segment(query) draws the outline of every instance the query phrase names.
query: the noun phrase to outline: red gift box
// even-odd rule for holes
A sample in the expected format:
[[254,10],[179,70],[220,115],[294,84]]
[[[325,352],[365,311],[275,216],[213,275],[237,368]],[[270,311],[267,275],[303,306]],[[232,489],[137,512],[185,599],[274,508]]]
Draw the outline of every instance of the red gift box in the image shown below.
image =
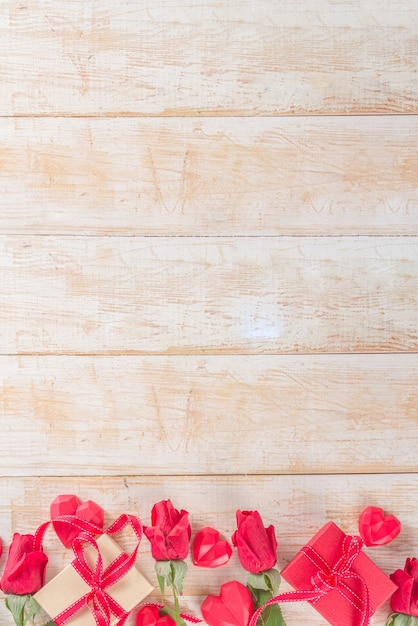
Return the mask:
[[397,587],[361,549],[362,543],[360,537],[349,537],[333,522],[329,522],[311,539],[282,571],[283,578],[299,592],[308,594],[306,599],[311,602],[317,611],[333,626],[366,626],[369,622],[370,616],[391,596]]

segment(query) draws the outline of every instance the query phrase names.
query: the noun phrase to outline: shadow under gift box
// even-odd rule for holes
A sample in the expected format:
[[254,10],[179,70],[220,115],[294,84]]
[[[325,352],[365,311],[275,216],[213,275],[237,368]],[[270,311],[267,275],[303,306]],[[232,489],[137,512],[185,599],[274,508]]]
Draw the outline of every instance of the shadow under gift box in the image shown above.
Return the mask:
[[[351,570],[356,576],[352,578],[344,578],[342,583],[311,604],[333,626],[355,626],[361,622],[361,609],[364,587],[361,578],[367,587],[370,601],[370,617],[393,593],[398,588],[377,566],[364,552],[360,551],[352,563]],[[337,562],[343,554],[343,544],[346,534],[332,521],[321,528],[318,532],[308,543],[317,555],[313,558],[309,556],[309,549],[306,554],[303,549],[297,554],[281,572],[283,578],[297,590],[313,590],[312,579],[320,571],[314,560],[323,563],[323,570],[332,571]]]
[[[91,590],[88,585],[70,564],[35,594],[34,598],[52,619],[58,615]],[[153,587],[134,565],[122,579],[106,589],[107,593],[119,603],[125,611],[130,611],[149,594],[153,591]],[[110,536],[103,534],[97,541],[103,561],[104,570],[111,563],[123,552],[119,546]],[[87,606],[65,624],[70,626],[96,626],[96,622],[89,608]],[[86,558],[91,568],[95,565],[95,551],[89,546],[86,550]],[[114,617],[110,622],[111,626],[118,622],[118,618]]]

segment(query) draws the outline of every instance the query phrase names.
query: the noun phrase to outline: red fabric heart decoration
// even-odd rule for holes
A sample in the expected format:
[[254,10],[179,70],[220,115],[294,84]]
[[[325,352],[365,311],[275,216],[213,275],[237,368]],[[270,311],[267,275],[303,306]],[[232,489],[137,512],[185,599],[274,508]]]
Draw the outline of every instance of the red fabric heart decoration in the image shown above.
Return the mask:
[[[81,503],[76,495],[65,494],[57,496],[51,504],[50,509],[50,515],[52,520],[61,515],[73,515],[103,528],[104,520],[104,510],[97,504],[90,500]],[[64,523],[53,523],[54,528],[57,535],[65,547],[70,548],[74,539],[80,531]]]
[[216,529],[209,527],[205,527],[196,533],[193,544],[192,552],[193,562],[196,566],[211,568],[215,568],[224,565],[230,560],[232,553],[232,548],[226,540],[220,539],[220,534]]
[[176,626],[175,620],[168,615],[164,615],[160,617],[159,609],[155,606],[145,606],[137,613],[136,622],[136,626]]
[[361,514],[359,518],[359,530],[360,534],[363,539],[366,546],[384,545],[389,543],[397,537],[401,529],[401,523],[395,516],[390,514],[385,516],[384,510],[378,507],[368,506]]
[[202,615],[209,626],[247,626],[254,612],[254,606],[251,594],[247,587],[236,581],[232,581],[222,585],[220,591],[220,596],[208,596],[201,606]]

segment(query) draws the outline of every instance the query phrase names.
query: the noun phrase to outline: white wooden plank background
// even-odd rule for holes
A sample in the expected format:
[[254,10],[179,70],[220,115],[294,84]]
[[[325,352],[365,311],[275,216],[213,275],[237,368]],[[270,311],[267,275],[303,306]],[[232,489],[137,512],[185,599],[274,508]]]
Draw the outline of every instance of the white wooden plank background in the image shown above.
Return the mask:
[[[123,510],[140,514],[146,523],[154,501],[170,497],[180,507],[189,509],[194,530],[209,523],[231,537],[236,508],[257,508],[278,531],[280,567],[330,518],[354,534],[359,511],[371,503],[399,515],[404,531],[394,544],[368,552],[387,573],[402,565],[406,556],[418,556],[417,506],[418,309],[418,126],[417,49],[418,6],[414,0],[262,0],[258,1],[166,0],[0,0],[0,478],[0,535],[7,546],[12,531],[31,532],[48,514],[49,503],[59,493],[76,493],[83,499],[93,498],[105,508],[108,522]],[[229,566],[210,573],[190,567],[183,606],[197,614],[202,596],[230,578],[246,579],[235,554]],[[287,606],[288,624],[325,625],[311,606]],[[71,557],[49,537],[50,577]],[[145,573],[156,583],[148,545],[144,540],[140,560]],[[384,623],[388,604],[371,621],[371,626]],[[0,622],[6,626],[12,621],[0,600]]]
[[[0,458],[0,474],[4,476],[27,475],[28,471],[42,475],[87,475],[94,476],[131,475],[244,474],[350,472],[379,472],[416,471],[416,454],[411,442],[416,440],[418,432],[418,358],[416,354],[395,355],[246,356],[92,357],[0,357],[0,409],[9,425],[3,432],[3,441],[9,456]],[[77,451],[60,464],[64,449]],[[394,424],[399,434],[393,443]]]
[[118,235],[300,235],[371,234],[407,235],[418,232],[418,163],[417,158],[418,118],[409,116],[330,116],[290,118],[258,117],[141,119],[135,118],[0,118],[0,228],[2,233]]
[[356,113],[416,113],[418,96],[416,76],[418,9],[415,0],[370,0],[365,7],[363,0],[340,1],[326,0],[243,0],[234,3],[209,0],[141,0],[126,0],[116,3],[112,0],[30,0],[3,0],[1,4],[0,93],[2,115],[62,114],[177,115],[224,114],[228,115]]
[[24,237],[0,237],[1,271],[0,295],[2,302],[0,336],[0,353],[175,353],[232,353],[417,351],[418,263],[416,238],[293,238],[142,238]]

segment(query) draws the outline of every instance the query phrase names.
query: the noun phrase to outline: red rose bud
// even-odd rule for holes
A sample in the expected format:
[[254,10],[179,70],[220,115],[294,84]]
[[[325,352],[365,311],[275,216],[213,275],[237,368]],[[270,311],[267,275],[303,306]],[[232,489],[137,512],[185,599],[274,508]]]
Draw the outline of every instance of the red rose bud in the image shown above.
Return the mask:
[[194,565],[202,567],[215,568],[224,565],[230,560],[232,553],[232,548],[226,540],[220,539],[219,533],[216,529],[209,527],[205,527],[196,533],[193,544],[192,552]]
[[257,511],[242,511],[238,510],[236,514],[238,528],[232,536],[232,542],[237,548],[239,558],[242,565],[246,570],[252,573],[259,573],[272,568],[276,564],[277,558],[277,541],[275,535],[274,527],[271,524],[268,528],[264,528],[262,519],[260,515]]
[[232,581],[222,585],[220,591],[220,596],[208,596],[201,606],[201,611],[205,621],[210,626],[247,626],[254,612],[254,606],[251,594],[247,587],[236,581]]
[[167,615],[160,616],[160,610],[155,606],[145,606],[137,613],[136,620],[136,626],[175,626],[175,621],[171,616]]
[[411,616],[418,617],[418,561],[416,558],[407,559],[403,570],[399,569],[390,575],[391,580],[399,587],[391,597],[390,605],[393,612],[405,614]]
[[8,556],[3,575],[0,581],[0,587],[4,593],[21,595],[34,593],[42,587],[44,582],[44,572],[48,559],[44,552],[34,550],[34,536],[29,534],[27,535],[21,535],[15,532],[9,549]]
[[368,506],[361,514],[359,520],[359,530],[360,534],[363,539],[366,546],[384,545],[389,543],[397,537],[401,529],[401,522],[393,515],[385,515],[384,510],[378,507]]
[[165,560],[181,560],[187,557],[189,549],[189,543],[191,535],[191,530],[188,518],[188,512],[183,510],[179,511],[174,508],[170,500],[165,500],[155,504],[152,510],[151,519],[151,526],[144,529],[145,533],[151,544],[151,549],[153,558],[158,561]]

